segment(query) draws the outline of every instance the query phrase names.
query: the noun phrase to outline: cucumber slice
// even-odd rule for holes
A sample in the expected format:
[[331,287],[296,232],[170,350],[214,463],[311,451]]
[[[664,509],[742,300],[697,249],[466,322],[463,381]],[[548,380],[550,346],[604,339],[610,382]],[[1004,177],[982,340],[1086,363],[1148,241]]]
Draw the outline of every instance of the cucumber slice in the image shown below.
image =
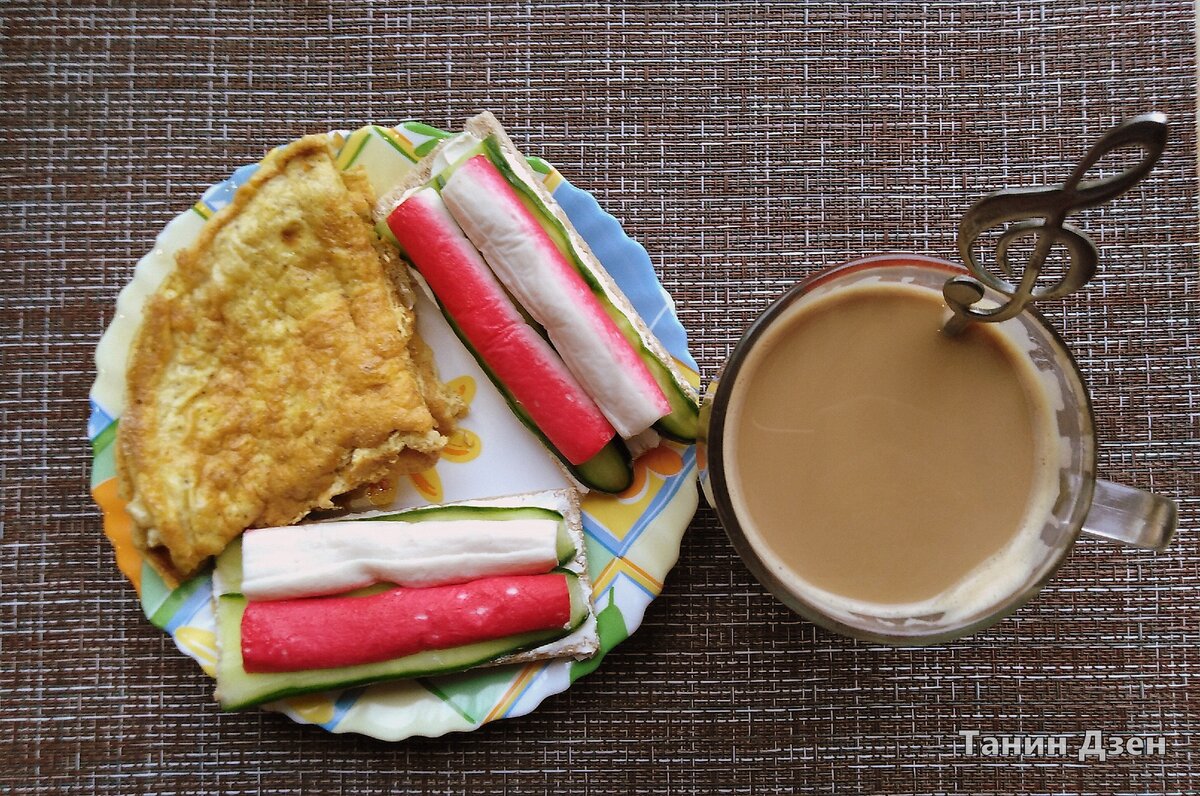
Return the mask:
[[217,556],[215,566],[216,582],[221,594],[240,593],[242,588],[242,540],[240,536],[227,545],[225,549]]
[[559,528],[556,540],[556,549],[559,566],[566,566],[576,559],[579,553],[574,540],[567,531],[565,523],[562,523]]
[[679,384],[668,365],[650,350],[630,319],[613,304],[603,286],[576,251],[559,219],[552,214],[535,191],[522,180],[511,168],[494,138],[490,137],[483,141],[482,150],[514,189],[521,200],[539,222],[563,255],[575,268],[594,293],[603,308],[646,365],[671,405],[672,412],[658,421],[652,426],[665,436],[679,442],[694,442],[698,432],[698,404],[694,397]]
[[572,471],[583,484],[601,492],[617,494],[629,488],[633,480],[632,457],[623,440],[615,436],[600,452],[584,463],[573,467]]
[[299,694],[345,688],[386,680],[427,676],[461,671],[507,655],[535,648],[567,635],[581,625],[588,616],[588,600],[577,577],[573,573],[565,572],[571,601],[571,619],[569,628],[533,632],[441,650],[428,651],[387,661],[337,668],[284,673],[247,673],[243,667],[241,652],[241,621],[247,601],[239,594],[222,594],[217,603],[217,619],[220,653],[217,668],[217,699],[223,711],[233,711]]

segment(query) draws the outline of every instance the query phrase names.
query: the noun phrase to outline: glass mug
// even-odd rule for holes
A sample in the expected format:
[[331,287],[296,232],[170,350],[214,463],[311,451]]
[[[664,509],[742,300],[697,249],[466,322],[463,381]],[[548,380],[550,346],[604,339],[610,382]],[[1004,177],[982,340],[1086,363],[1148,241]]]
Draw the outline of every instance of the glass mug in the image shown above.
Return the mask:
[[[815,599],[812,588],[805,588],[766,561],[770,554],[747,518],[738,514],[730,488],[736,488],[736,461],[726,455],[730,402],[744,364],[766,331],[790,309],[803,302],[819,300],[834,291],[863,283],[907,283],[939,292],[947,278],[967,273],[960,265],[918,255],[882,255],[823,270],[794,286],[773,304],[747,329],[717,378],[709,384],[701,406],[701,434],[699,444],[702,489],[747,568],[779,600],[808,620],[844,635],[894,645],[935,644],[966,636],[1003,619],[1035,596],[1063,562],[1080,533],[1144,549],[1161,550],[1169,543],[1177,522],[1177,508],[1172,500],[1096,478],[1096,449],[1092,408],[1082,377],[1069,351],[1050,325],[1032,307],[998,326],[1006,336],[1017,336],[1043,383],[1056,385],[1053,421],[1058,437],[1057,495],[1030,527],[1041,524],[1034,560],[999,596],[957,614],[951,612],[896,615],[849,610]],[[1000,303],[1005,299],[989,289],[983,300]]]

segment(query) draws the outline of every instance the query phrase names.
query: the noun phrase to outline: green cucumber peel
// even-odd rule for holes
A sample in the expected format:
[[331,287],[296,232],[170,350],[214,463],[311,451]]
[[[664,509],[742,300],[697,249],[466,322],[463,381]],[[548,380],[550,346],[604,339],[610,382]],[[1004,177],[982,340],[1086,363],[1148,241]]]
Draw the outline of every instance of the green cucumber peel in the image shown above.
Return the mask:
[[390,244],[402,253],[405,252],[388,225],[386,219],[376,222],[375,228],[376,234],[381,240]]
[[556,534],[556,551],[558,563],[560,566],[569,564],[577,558],[579,552],[575,542],[570,533],[567,531],[565,523],[561,523]]
[[467,150],[458,158],[441,171],[431,177],[426,186],[434,188],[440,192],[447,182],[462,165],[472,158],[481,154],[485,154],[484,145],[481,143],[473,146]]
[[243,572],[242,559],[242,537],[238,538],[229,543],[226,547],[216,558],[215,571],[219,578],[219,585],[222,593],[240,593],[242,588]]
[[590,613],[590,594],[584,593],[583,586],[578,575],[569,569],[561,568],[556,568],[553,572],[562,574],[566,576],[570,605],[570,618],[567,633],[572,632],[580,626],[586,620]]

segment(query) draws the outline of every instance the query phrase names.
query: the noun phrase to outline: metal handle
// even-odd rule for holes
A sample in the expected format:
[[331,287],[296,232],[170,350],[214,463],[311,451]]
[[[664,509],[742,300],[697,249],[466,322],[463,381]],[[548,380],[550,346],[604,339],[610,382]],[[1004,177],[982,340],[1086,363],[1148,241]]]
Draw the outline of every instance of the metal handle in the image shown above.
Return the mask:
[[[970,322],[997,322],[1013,318],[1034,300],[1062,297],[1084,286],[1095,274],[1099,256],[1096,246],[1082,229],[1065,222],[1068,216],[1080,210],[1101,205],[1131,189],[1149,174],[1165,149],[1168,134],[1165,114],[1149,113],[1130,119],[1109,131],[1095,143],[1065,183],[1041,187],[1003,189],[981,198],[968,209],[959,225],[958,248],[971,276],[959,276],[947,281],[943,291],[946,302],[953,314],[942,330],[949,335],[959,334]],[[1094,180],[1083,180],[1084,175],[1108,154],[1134,145],[1142,151],[1139,163],[1110,176]],[[983,232],[1010,223],[996,241],[996,264],[1002,275],[990,274],[975,257],[974,247]],[[1054,246],[1061,246],[1068,255],[1066,271],[1056,284],[1040,288],[1036,286],[1044,265]],[[1013,242],[1030,238],[1034,244],[1033,254],[1020,273],[1008,257]],[[983,297],[985,285],[1009,298],[1009,302],[989,308],[971,307]]]
[[1082,532],[1090,537],[1108,540],[1147,550],[1162,551],[1170,542],[1178,524],[1178,508],[1173,500],[1109,481],[1097,480],[1091,507],[1085,519]]

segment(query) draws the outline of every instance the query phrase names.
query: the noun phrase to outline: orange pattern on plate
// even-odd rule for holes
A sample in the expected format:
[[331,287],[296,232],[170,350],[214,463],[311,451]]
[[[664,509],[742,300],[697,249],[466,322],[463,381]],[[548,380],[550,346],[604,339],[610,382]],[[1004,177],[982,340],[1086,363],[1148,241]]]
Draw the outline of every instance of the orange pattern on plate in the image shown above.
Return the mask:
[[143,557],[133,544],[132,535],[133,522],[125,508],[125,503],[118,495],[117,479],[110,478],[95,486],[92,491],[93,498],[102,511],[104,532],[113,546],[117,565],[120,570],[131,582],[140,595]]
[[679,452],[671,444],[663,442],[660,446],[645,453],[635,461],[633,482],[627,490],[616,496],[592,492],[584,497],[582,507],[591,519],[616,539],[621,540],[635,527],[637,521],[648,508],[665,483],[667,478],[680,472],[683,467],[683,460]]
[[[449,436],[447,444],[441,453],[441,459],[454,463],[465,463],[478,457],[482,450],[482,443],[477,434],[459,425]],[[441,503],[444,495],[441,480],[435,465],[419,473],[411,474],[409,477],[417,491],[423,498],[432,503]],[[449,381],[445,384],[449,390],[458,394],[468,408],[476,393],[476,385],[473,377],[464,374]]]

